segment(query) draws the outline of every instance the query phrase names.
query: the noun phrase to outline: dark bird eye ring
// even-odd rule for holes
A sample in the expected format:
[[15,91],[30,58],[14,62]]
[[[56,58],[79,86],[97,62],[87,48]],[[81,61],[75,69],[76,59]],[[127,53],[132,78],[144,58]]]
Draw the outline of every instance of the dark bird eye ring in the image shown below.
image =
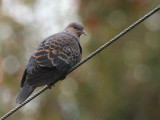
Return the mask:
[[76,29],[77,29],[77,26],[74,25],[73,27]]

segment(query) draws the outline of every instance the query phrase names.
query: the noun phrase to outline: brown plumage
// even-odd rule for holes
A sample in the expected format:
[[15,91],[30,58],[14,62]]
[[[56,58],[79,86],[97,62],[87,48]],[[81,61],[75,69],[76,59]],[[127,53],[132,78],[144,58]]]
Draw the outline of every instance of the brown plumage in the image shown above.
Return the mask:
[[82,53],[82,49],[80,43],[80,38],[81,34],[87,34],[84,30],[84,26],[82,24],[78,23],[70,23],[64,30],[64,31],[53,35],[47,38],[43,41],[41,43],[37,48],[35,52],[32,54],[24,72],[21,83],[21,89],[17,97],[16,102],[19,103],[23,102],[24,100],[28,98],[29,95],[33,92],[35,88],[40,86],[47,85],[50,87],[59,80],[63,80],[64,79],[66,75],[65,73],[72,67],[81,60]]

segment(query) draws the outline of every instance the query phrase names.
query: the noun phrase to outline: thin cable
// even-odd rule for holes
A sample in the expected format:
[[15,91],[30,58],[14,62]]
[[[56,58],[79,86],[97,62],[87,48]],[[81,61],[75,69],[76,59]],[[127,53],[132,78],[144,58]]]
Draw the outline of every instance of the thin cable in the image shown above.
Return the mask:
[[[160,10],[160,5],[159,5],[144,16],[131,25],[120,33],[113,38],[109,41],[96,50],[88,56],[83,60],[70,69],[67,73],[68,74],[75,70],[77,68],[81,65],[83,64],[94,56],[100,52],[105,48],[114,42],[128,32],[136,26],[138,25],[146,19],[148,18],[159,10]],[[11,115],[26,104],[39,95],[43,92],[48,89],[48,86],[46,86],[40,90],[30,97],[20,104],[18,105],[10,111],[0,118],[0,120],[4,120],[5,119]]]

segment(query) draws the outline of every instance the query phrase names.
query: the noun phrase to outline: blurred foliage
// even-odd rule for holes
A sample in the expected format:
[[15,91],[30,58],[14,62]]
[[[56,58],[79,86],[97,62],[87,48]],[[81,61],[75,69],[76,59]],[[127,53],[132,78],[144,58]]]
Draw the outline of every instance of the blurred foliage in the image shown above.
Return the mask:
[[[84,99],[89,95],[89,100],[81,102],[82,109],[86,111],[85,113],[88,120],[96,119],[111,120],[147,120],[160,119],[160,80],[160,56],[158,55],[160,50],[160,34],[159,36],[160,28],[160,13],[157,13],[137,27],[121,38],[115,43],[94,58],[85,65],[83,69],[85,75],[90,75],[90,77],[84,77],[89,81],[90,81],[88,85],[90,89],[85,86],[82,90],[79,91],[79,100],[84,93]],[[81,3],[79,12],[82,18],[84,23],[91,35],[90,41],[87,44],[85,48],[89,53],[91,52],[103,44],[136,20],[142,16],[157,5],[159,1],[155,3],[150,0],[144,1],[146,0],[131,0],[133,1],[126,0],[122,1],[114,0],[96,0],[92,1],[90,0],[84,1],[82,0]],[[88,67],[89,74],[85,67]]]
[[[109,47],[76,70],[68,76],[66,80],[57,83],[56,86],[49,90],[39,96],[13,115],[7,118],[11,120],[63,120],[144,120],[155,120],[160,119],[160,58],[159,54],[160,48],[160,12],[158,12],[143,23],[135,28]],[[9,15],[4,7],[7,2],[2,4],[0,1],[0,83],[0,117],[16,105],[15,100],[17,94],[20,87],[20,82],[27,60],[36,47],[44,38],[40,31],[44,25],[48,22],[46,17],[48,13],[44,13],[42,7],[47,7],[47,4],[42,4],[38,9],[42,15],[40,18],[45,20],[38,25],[36,20],[31,21],[29,18],[33,18],[28,14],[24,14],[18,19],[16,18],[17,14],[13,14]],[[89,54],[109,40],[146,13],[158,5],[160,1],[150,0],[125,0],[121,1],[117,0],[77,0],[78,5],[73,4],[72,7],[76,6],[80,17],[84,24],[88,34],[87,36],[82,36],[83,54],[83,58]],[[26,6],[28,6],[31,13],[35,10],[35,6],[39,3],[37,0],[17,0],[14,2],[19,1],[26,12],[28,10]],[[46,29],[44,29],[42,33],[47,37],[49,33],[45,33]],[[61,21],[64,25],[66,17],[65,17]],[[56,5],[62,5],[62,1]],[[62,8],[57,6],[56,10]],[[2,0],[2,2],[7,1],[11,1],[9,0]],[[34,18],[37,15],[33,13]],[[54,4],[55,1],[49,4]],[[53,19],[60,20],[54,17]],[[68,16],[71,16],[67,13]]]

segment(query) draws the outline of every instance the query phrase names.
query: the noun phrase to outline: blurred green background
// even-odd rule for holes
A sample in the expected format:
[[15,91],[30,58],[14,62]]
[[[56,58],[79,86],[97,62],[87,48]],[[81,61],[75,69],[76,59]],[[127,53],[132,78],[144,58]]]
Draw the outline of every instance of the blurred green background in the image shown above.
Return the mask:
[[[51,90],[47,90],[17,112],[8,118],[8,120],[159,120],[160,118],[160,11],[159,11],[137,27],[121,38],[116,42],[102,52],[84,64],[72,73],[63,81],[58,83]],[[81,41],[83,48],[83,58],[105,43],[139,18],[141,17],[159,4],[160,0],[87,0],[6,0],[1,0],[0,3],[0,117],[11,109],[16,106],[15,99],[20,87],[20,82],[24,69],[29,57],[39,43],[48,36],[58,32],[62,31],[67,24],[74,21],[78,21],[83,23],[88,34],[87,36],[82,36]]]

